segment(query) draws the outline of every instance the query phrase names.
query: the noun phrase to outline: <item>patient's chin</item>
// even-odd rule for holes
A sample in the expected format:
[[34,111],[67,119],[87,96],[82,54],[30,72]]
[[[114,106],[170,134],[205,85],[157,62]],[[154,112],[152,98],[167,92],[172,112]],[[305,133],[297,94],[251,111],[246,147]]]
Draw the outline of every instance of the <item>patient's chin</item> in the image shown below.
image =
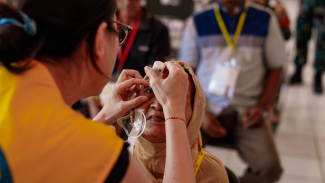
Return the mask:
[[159,122],[152,123],[149,121],[151,120],[147,121],[147,125],[142,135],[145,138],[151,142],[156,143],[161,143],[166,142],[166,138],[165,127],[164,123],[162,121],[162,124],[159,124]]

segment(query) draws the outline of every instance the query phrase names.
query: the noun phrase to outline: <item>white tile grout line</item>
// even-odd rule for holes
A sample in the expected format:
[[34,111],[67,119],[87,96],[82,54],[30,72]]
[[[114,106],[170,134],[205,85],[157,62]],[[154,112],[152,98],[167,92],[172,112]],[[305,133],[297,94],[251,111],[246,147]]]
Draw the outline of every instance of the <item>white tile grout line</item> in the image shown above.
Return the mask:
[[[319,142],[316,131],[315,130],[315,124],[313,120],[311,120],[312,128],[311,128],[313,136],[315,150],[316,154],[316,158],[318,159],[318,163],[320,174],[321,174],[322,182],[325,183],[325,176],[323,172],[325,172],[325,171],[324,167],[325,168],[323,164],[322,157],[320,150],[319,143],[317,142]],[[309,117],[309,119],[311,119],[311,115],[309,110],[308,109],[307,114]]]

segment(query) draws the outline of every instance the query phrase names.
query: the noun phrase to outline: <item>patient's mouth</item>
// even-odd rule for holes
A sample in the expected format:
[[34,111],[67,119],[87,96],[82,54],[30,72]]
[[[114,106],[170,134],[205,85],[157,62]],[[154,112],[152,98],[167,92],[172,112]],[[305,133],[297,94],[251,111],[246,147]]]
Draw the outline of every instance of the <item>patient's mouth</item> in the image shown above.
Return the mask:
[[148,121],[151,120],[153,122],[165,122],[165,119],[161,117],[157,116],[151,116],[147,119]]

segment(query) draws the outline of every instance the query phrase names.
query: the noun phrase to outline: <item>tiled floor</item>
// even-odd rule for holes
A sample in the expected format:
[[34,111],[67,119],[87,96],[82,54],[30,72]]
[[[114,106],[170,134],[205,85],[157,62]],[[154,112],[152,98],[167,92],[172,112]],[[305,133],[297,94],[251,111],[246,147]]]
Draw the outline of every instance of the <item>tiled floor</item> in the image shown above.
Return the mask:
[[[284,171],[280,183],[325,183],[325,94],[321,95],[315,95],[312,90],[312,85],[314,73],[313,66],[315,43],[315,37],[309,45],[308,63],[303,71],[304,84],[300,86],[294,86],[284,87],[282,94],[282,109],[281,122],[277,132],[274,137],[278,150]],[[235,172],[239,177],[244,172],[246,165],[239,157],[236,151],[212,146],[205,147],[213,154],[217,156],[224,164]],[[291,30],[295,30],[296,19],[299,8],[299,0],[282,0],[284,5],[288,11],[288,15],[291,21]],[[293,38],[286,43],[289,57],[288,70],[287,75],[291,76],[294,71],[293,60],[295,52],[295,34],[293,31]],[[322,80],[325,81],[325,76]],[[325,86],[325,82],[322,84]]]

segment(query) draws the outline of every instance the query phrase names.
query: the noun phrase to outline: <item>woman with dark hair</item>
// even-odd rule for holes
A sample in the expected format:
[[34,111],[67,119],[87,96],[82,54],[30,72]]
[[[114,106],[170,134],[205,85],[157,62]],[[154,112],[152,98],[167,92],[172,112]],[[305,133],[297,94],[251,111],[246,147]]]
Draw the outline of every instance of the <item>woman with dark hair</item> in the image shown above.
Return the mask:
[[92,121],[85,118],[77,112],[71,109],[71,105],[82,98],[99,94],[110,78],[113,70],[119,45],[123,44],[132,28],[117,21],[115,16],[116,8],[116,0],[78,0],[27,0],[24,4],[20,4],[21,11],[16,10],[0,2],[0,182],[132,182],[151,182],[131,155],[129,155],[123,142],[108,125],[113,123],[131,109],[146,102],[148,98],[144,96],[129,100],[130,87],[136,85],[151,86],[164,109],[167,145],[166,150],[166,166],[164,178],[164,182],[195,182],[194,173],[186,130],[184,109],[186,104],[186,95],[182,95],[188,90],[187,74],[181,66],[173,63],[165,63],[170,75],[165,80],[160,80],[152,68],[145,68],[146,74],[150,76],[150,84],[141,77],[138,71],[124,70],[113,89],[107,103],[98,115]]

